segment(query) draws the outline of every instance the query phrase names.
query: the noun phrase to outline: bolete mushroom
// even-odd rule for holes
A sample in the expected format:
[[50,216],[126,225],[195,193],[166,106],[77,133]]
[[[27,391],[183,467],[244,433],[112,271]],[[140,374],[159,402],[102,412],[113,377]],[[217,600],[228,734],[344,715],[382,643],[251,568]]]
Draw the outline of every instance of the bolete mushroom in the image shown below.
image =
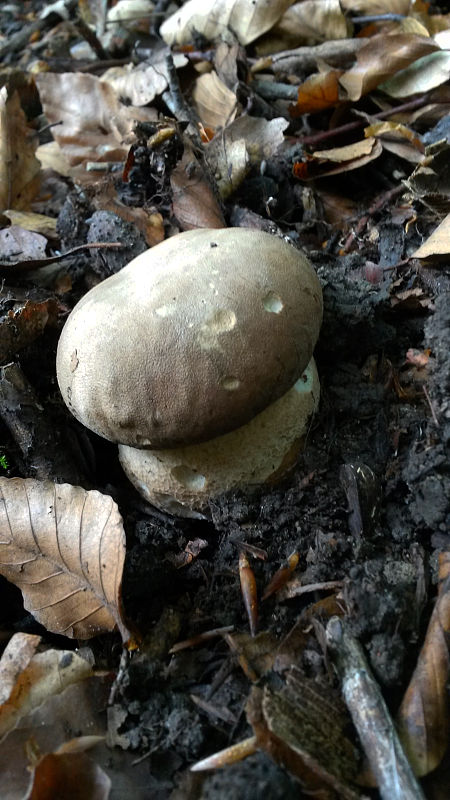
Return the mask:
[[306,256],[279,238],[250,229],[232,228],[214,230],[198,229],[179,234],[141,254],[124,268],[89,291],[73,309],[62,332],[57,352],[57,375],[62,396],[75,417],[87,427],[106,438],[120,443],[120,460],[135,485],[153,504],[190,515],[203,508],[210,497],[228,488],[259,482],[281,472],[318,402],[318,382],[314,364],[310,362],[322,319],[321,286]]

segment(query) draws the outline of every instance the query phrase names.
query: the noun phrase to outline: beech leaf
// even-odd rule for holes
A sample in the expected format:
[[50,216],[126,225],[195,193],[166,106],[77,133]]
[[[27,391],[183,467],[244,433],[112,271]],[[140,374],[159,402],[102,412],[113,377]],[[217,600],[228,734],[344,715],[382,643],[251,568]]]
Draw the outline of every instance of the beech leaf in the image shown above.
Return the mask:
[[439,555],[439,578],[441,582],[439,593],[428,627],[422,649],[419,655],[416,667],[398,713],[397,720],[397,727],[402,744],[416,775],[422,776],[435,769],[441,761],[447,748],[449,731],[449,707],[447,689],[450,667],[450,659],[448,645],[448,638],[450,631],[450,553],[444,552]]
[[0,573],[21,589],[25,606],[48,630],[68,636],[85,639],[113,629],[117,625],[125,641],[130,637],[122,618],[120,592],[125,549],[125,537],[120,512],[111,497],[70,485],[20,478],[0,478]]
[[178,44],[186,44],[194,40],[196,34],[200,34],[209,41],[219,38],[226,38],[227,28],[238,40],[241,44],[245,45],[250,43],[267,31],[271,29],[291,3],[291,0],[207,0],[190,0],[164,22],[160,29],[160,33],[164,41],[169,45]]

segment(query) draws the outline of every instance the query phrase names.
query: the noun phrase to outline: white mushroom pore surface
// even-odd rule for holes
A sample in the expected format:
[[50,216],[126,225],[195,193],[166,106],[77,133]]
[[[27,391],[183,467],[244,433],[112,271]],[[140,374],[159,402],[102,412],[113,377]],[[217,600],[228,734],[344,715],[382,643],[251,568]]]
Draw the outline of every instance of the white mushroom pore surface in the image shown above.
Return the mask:
[[[62,332],[57,353],[57,377],[62,396],[75,418],[104,438],[120,443],[120,460],[137,489],[155,504],[182,513],[204,508],[208,499],[226,489],[265,481],[282,472],[317,403],[319,389],[315,366],[310,363],[322,320],[322,295],[319,281],[308,259],[292,245],[268,233],[240,228],[212,230],[200,229],[178,234],[138,256],[122,270],[91,289],[73,309]],[[144,448],[142,459],[134,454]]]

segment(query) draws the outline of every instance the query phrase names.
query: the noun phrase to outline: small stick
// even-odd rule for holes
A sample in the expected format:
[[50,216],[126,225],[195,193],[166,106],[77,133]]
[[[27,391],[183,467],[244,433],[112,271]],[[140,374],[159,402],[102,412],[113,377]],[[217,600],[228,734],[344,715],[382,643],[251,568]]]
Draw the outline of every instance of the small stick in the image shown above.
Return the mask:
[[238,762],[255,753],[258,749],[256,736],[252,736],[244,740],[223,750],[219,751],[212,755],[194,764],[190,769],[193,772],[202,771],[220,768]]
[[379,792],[383,800],[425,800],[422,790],[416,779],[404,752],[388,710],[379,688],[371,672],[359,642],[347,632],[341,620],[337,617],[331,617],[326,629],[326,639],[331,653],[334,657],[341,675],[343,695],[378,785]]

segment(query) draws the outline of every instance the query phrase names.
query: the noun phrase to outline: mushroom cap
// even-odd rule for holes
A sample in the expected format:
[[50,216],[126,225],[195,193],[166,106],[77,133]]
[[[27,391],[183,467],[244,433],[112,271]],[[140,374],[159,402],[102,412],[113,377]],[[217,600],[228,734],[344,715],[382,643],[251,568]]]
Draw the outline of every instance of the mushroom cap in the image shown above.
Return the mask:
[[241,489],[279,480],[295,462],[302,444],[310,420],[319,402],[320,386],[314,359],[310,363],[291,389],[279,399],[237,430],[203,443],[162,450],[146,450],[119,445],[119,459],[128,478],[144,498],[161,510],[181,516],[190,517],[200,517],[210,501],[221,493],[237,488]]
[[308,258],[286,242],[263,232],[239,228],[211,230],[199,229],[181,233],[142,253],[127,266],[89,291],[72,310],[62,331],[57,352],[57,378],[62,395],[71,412],[84,425],[109,440],[137,447],[162,448],[208,440],[241,426],[288,390],[309,362],[319,333],[322,316],[322,294],[320,284]]

